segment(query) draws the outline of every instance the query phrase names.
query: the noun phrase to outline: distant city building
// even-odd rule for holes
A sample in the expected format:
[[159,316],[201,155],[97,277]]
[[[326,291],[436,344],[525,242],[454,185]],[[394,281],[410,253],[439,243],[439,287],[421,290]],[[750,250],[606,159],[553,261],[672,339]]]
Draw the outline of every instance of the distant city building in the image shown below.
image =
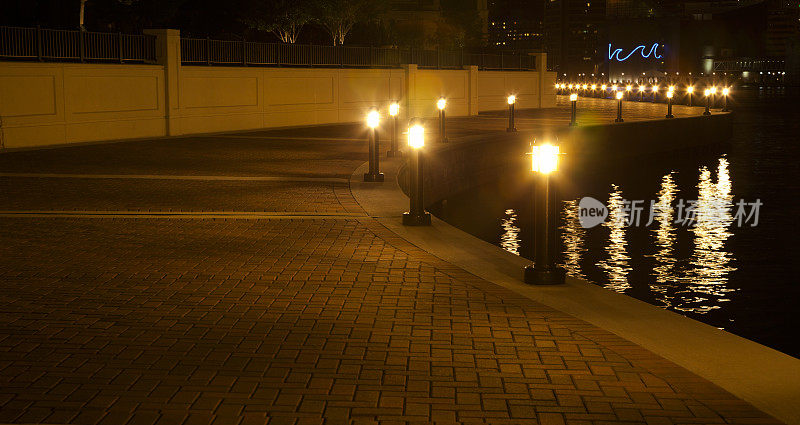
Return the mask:
[[556,71],[560,75],[567,74],[571,75],[600,73],[605,62],[603,55],[607,38],[605,33],[606,27],[606,0],[546,0],[544,21],[545,49],[548,53],[549,67]]
[[495,49],[521,51],[541,51],[543,47],[543,22],[545,0],[489,0],[488,5],[488,47]]

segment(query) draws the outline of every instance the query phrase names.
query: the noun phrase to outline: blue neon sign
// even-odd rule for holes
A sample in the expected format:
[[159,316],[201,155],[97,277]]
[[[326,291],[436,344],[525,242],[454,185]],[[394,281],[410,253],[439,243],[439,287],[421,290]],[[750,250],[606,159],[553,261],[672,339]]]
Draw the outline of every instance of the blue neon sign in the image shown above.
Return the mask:
[[619,57],[623,50],[620,48],[614,49],[612,53],[612,45],[613,44],[609,43],[608,48],[608,59],[611,60],[615,59],[620,62],[622,62],[628,59],[635,53],[639,51],[642,57],[646,59],[652,56],[652,58],[660,59],[664,56],[658,54],[657,50],[659,46],[664,47],[658,43],[654,43],[650,49],[645,55],[646,45],[640,45],[635,48],[629,52],[625,57]]

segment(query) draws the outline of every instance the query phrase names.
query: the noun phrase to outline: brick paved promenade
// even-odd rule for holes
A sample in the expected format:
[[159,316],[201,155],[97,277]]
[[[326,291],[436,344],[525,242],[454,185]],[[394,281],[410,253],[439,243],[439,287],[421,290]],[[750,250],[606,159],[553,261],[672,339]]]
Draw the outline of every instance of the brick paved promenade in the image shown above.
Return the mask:
[[[519,424],[649,424],[776,423],[762,413],[701,378],[617,336],[482,280],[417,248],[367,217],[351,195],[346,178],[367,159],[361,126],[328,127],[82,146],[0,154],[0,423],[151,424],[445,424],[464,423]],[[481,118],[453,121],[453,141],[480,128],[503,130],[503,119]],[[563,123],[563,111],[523,112],[517,126]],[[639,105],[641,118],[661,116],[661,106]]]

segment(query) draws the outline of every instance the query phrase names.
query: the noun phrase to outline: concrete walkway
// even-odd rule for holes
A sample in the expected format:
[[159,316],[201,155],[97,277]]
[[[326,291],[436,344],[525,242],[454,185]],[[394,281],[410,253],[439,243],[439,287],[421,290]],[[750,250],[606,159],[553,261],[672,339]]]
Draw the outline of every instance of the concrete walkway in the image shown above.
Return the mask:
[[[354,197],[347,179],[367,159],[361,126],[338,126],[70,147],[0,154],[0,423],[151,424],[484,424],[646,424],[780,423],[704,379],[612,333],[485,280],[408,242],[365,211]],[[505,128],[501,116],[454,120],[452,139]],[[550,125],[562,124],[563,110],[524,112],[535,121],[551,115]],[[659,116],[658,107],[642,106],[641,120]],[[539,125],[521,119],[517,126]]]

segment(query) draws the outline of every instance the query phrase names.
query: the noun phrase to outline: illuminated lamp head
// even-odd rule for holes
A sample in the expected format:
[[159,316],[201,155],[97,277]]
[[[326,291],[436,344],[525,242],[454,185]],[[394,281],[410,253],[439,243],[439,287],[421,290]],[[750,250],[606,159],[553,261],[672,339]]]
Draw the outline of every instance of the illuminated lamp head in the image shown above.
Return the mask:
[[710,89],[710,93],[712,94],[716,94],[716,87],[712,86]]
[[415,123],[409,128],[408,133],[408,143],[411,148],[416,149],[421,149],[424,145],[424,128],[422,125]]
[[604,92],[607,88],[607,85],[606,84],[602,84],[601,87],[601,88]]
[[724,96],[728,96],[730,93],[730,89],[726,87],[722,89],[722,93]]
[[667,98],[672,99],[674,94],[674,92],[672,91],[668,91],[666,94],[666,96]]
[[623,92],[619,91],[617,92],[616,93],[616,98],[617,100],[621,100],[623,97]]
[[569,100],[573,102],[577,101],[578,97],[577,93],[571,93],[570,96]]
[[436,105],[439,110],[444,110],[446,106],[447,102],[445,98],[444,97],[440,97],[442,98],[439,98]]
[[380,119],[380,115],[378,111],[375,108],[371,109],[367,115],[367,125],[371,128],[376,128],[379,124]]
[[626,87],[626,91],[630,92],[632,89],[632,85],[627,85]]
[[538,172],[544,174],[548,174],[558,170],[559,148],[560,147],[549,144],[544,144],[540,145],[536,145],[532,146],[532,166],[531,170],[534,172]]
[[512,94],[507,97],[507,102],[509,105],[513,105],[515,103],[516,99],[515,95]]
[[583,86],[583,90],[587,90],[588,86],[589,85],[585,84]]
[[594,90],[592,91],[596,90],[597,85],[596,84],[592,84],[591,86],[591,90]]
[[694,87],[692,86],[688,86],[686,90],[688,91],[686,92],[690,94],[693,93],[694,89]]
[[395,117],[393,116],[397,116],[399,113],[399,105],[397,102],[393,102],[389,107],[389,115]]
[[616,91],[618,90],[618,86],[615,84],[613,85],[612,86],[612,91]]

